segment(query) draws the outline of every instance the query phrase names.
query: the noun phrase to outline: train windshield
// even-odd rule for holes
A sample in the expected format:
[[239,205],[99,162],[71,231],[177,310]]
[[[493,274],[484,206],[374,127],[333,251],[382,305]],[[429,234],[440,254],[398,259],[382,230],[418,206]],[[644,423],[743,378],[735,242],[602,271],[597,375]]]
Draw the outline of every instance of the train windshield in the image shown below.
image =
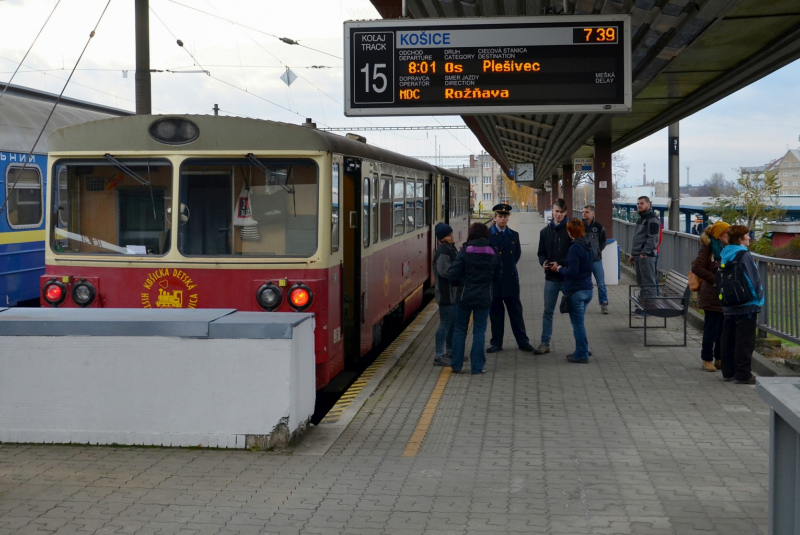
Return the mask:
[[51,175],[56,177],[51,186],[53,204],[51,222],[51,248],[57,253],[153,255],[164,255],[169,249],[170,222],[167,216],[172,194],[172,164],[164,159],[116,159],[107,155],[106,159],[64,160],[56,162]]
[[233,255],[267,257],[310,257],[317,251],[318,207],[318,168],[314,161],[306,159],[265,159],[250,155],[242,159],[187,159],[180,167],[180,220],[178,228],[178,249],[185,256],[222,256]]

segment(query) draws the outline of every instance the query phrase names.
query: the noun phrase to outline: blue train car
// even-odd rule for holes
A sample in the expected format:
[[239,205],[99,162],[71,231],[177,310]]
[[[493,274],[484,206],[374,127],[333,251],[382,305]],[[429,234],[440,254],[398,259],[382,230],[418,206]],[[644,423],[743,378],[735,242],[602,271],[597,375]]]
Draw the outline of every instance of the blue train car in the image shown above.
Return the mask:
[[[39,277],[44,274],[45,200],[47,178],[47,140],[50,133],[59,128],[96,120],[132,114],[126,111],[62,97],[35,149],[33,146],[58,96],[53,94],[11,85],[0,100],[0,206],[6,204],[0,215],[0,306],[39,305]],[[7,87],[0,83],[0,94]]]

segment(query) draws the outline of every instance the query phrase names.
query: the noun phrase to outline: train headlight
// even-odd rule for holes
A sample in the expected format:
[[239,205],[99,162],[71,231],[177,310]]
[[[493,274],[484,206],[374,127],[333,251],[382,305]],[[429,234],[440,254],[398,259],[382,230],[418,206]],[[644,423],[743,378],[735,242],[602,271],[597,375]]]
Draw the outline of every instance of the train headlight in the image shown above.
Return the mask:
[[259,306],[268,311],[273,311],[281,304],[283,296],[281,289],[273,283],[266,283],[257,290],[256,298]]
[[55,307],[63,303],[67,294],[66,285],[54,279],[46,283],[43,288],[43,296],[45,301],[50,305]]
[[152,123],[149,128],[149,132],[152,138],[161,143],[172,145],[178,145],[187,144],[193,141],[199,137],[199,127],[192,122],[185,119],[175,118],[165,118]]
[[72,293],[72,299],[79,307],[86,307],[92,304],[96,297],[97,292],[93,284],[88,281],[82,280],[73,286]]
[[298,283],[291,288],[289,292],[289,301],[292,308],[298,311],[303,311],[310,307],[313,301],[313,293],[308,286]]

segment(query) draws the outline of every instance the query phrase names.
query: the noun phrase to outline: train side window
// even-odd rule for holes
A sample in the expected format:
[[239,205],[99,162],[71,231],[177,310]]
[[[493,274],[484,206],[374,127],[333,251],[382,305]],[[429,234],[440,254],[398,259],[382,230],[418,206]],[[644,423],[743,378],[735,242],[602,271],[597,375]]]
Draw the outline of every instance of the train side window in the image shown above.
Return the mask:
[[339,248],[340,221],[339,214],[339,202],[340,180],[340,167],[338,162],[334,162],[332,168],[332,179],[331,183],[332,187],[332,196],[331,200],[332,204],[331,237],[331,252],[333,253],[338,252]]
[[392,218],[393,214],[392,203],[392,177],[382,174],[381,179],[380,221],[380,238],[382,242],[392,237]]
[[424,192],[424,205],[425,216],[424,226],[430,226],[431,222],[431,214],[433,206],[431,202],[431,180],[426,180],[424,184],[425,191]]
[[363,247],[368,248],[370,244],[370,217],[371,209],[370,205],[371,197],[371,181],[369,177],[366,177],[363,182],[363,222],[362,226],[363,232]]
[[9,166],[6,173],[7,220],[12,229],[36,228],[40,226],[43,220],[42,179],[40,170],[36,167]]
[[380,182],[377,174],[374,174],[372,179],[373,183],[372,220],[373,235],[372,242],[377,243],[379,239],[379,217],[380,195]]
[[408,177],[406,184],[406,203],[405,224],[406,232],[411,232],[415,230],[415,181]]
[[405,180],[401,177],[396,177],[394,183],[394,194],[393,198],[394,214],[394,236],[404,234],[405,224],[404,220],[405,216]]
[[416,182],[416,198],[415,202],[416,207],[415,214],[416,227],[421,229],[424,225],[425,221],[424,215],[425,183],[421,180]]
[[442,209],[440,213],[442,218],[444,218],[446,214],[447,206],[447,200],[446,189],[447,187],[445,181],[445,179],[442,175],[441,179],[441,183],[440,202]]

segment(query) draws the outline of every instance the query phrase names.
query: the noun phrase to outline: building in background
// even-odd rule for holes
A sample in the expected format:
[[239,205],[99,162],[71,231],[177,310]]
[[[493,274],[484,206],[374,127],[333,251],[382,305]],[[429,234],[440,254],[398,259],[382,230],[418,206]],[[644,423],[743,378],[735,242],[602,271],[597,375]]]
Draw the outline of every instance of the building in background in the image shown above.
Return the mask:
[[780,195],[796,195],[800,194],[800,150],[789,150],[775,165],[773,169],[777,170],[779,179],[781,184],[781,190]]
[[472,209],[477,213],[481,204],[484,211],[490,211],[495,204],[509,201],[509,194],[506,190],[503,171],[491,155],[484,153],[477,155],[470,155],[470,161],[469,166],[450,167],[453,171],[470,179]]

